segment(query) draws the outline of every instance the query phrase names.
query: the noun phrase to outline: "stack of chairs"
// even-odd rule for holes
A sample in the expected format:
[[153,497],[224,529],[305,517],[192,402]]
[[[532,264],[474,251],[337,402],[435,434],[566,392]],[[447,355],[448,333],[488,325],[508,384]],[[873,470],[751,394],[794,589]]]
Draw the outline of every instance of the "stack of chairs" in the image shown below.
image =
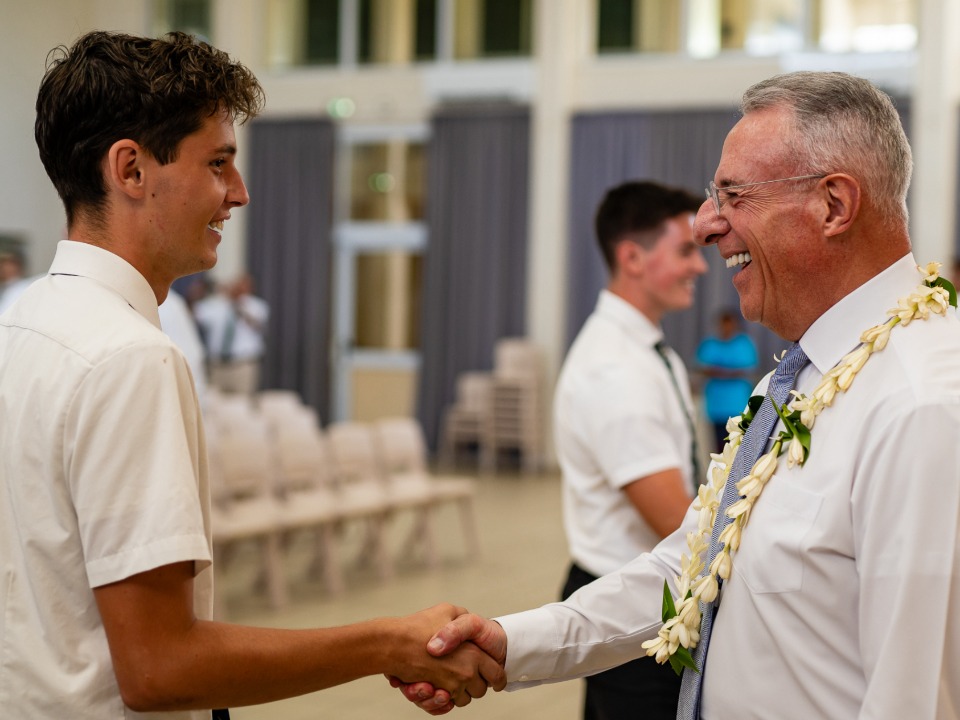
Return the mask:
[[[373,566],[380,581],[392,578],[394,570],[387,534],[394,517],[401,513],[412,513],[412,529],[401,550],[405,558],[419,554],[428,568],[439,564],[433,519],[436,508],[449,501],[458,503],[469,557],[477,555],[479,546],[472,504],[475,483],[467,478],[434,478],[428,470],[421,426],[415,419],[399,418],[373,423],[335,422],[323,431],[316,413],[289,391],[265,391],[250,399],[213,393],[206,404],[205,418],[212,493],[211,519],[217,572],[222,575],[239,543],[252,543],[258,550],[257,586],[265,589],[271,605],[278,609],[288,602],[285,553],[294,535],[310,537],[310,573],[321,578],[332,596],[344,592],[341,539],[347,528],[359,527],[363,535],[358,563]],[[216,612],[222,617],[224,608],[220,592]]]
[[491,414],[491,408],[493,377],[489,372],[472,371],[459,374],[457,379],[455,401],[445,409],[441,423],[440,460],[443,467],[452,467],[456,465],[458,451],[465,445],[476,447],[478,454],[482,455],[485,451],[485,436],[488,431]]
[[485,467],[495,471],[503,450],[519,450],[523,470],[536,473],[544,462],[544,434],[543,361],[538,346],[524,338],[505,338],[497,341],[494,350],[494,365],[491,395],[491,408],[486,437],[485,451],[482,461]]
[[480,465],[485,471],[496,472],[506,450],[518,453],[524,472],[536,472],[543,468],[545,449],[544,387],[545,383],[542,353],[537,346],[526,338],[502,338],[495,344],[492,372],[466,372],[457,377],[456,401],[445,410],[441,424],[440,457],[445,467],[454,466],[458,448],[467,442],[477,444]]

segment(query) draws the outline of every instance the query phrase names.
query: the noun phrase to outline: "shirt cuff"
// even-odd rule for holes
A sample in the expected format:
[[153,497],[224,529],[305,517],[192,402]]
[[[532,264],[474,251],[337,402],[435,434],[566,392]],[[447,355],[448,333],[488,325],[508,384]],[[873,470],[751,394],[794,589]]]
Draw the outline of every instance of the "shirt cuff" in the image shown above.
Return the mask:
[[558,633],[555,619],[545,607],[499,617],[494,619],[503,627],[507,637],[507,653],[505,669],[508,681],[507,691],[539,685],[552,676],[556,666]]

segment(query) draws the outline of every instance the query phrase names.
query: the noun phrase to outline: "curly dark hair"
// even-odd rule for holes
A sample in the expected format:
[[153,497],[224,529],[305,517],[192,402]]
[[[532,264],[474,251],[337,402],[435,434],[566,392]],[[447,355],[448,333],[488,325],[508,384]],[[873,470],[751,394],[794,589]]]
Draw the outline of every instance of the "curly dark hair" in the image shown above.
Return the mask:
[[106,194],[101,163],[112,144],[121,139],[133,139],[163,165],[175,160],[182,139],[200,129],[206,118],[224,110],[239,124],[259,114],[264,102],[264,91],[251,71],[216,48],[179,31],[157,39],[94,30],[78,39],[72,47],[60,46],[51,51],[37,98],[35,132],[40,158],[65,207],[68,224],[72,224],[80,207],[95,220],[102,219]]
[[596,237],[608,268],[613,271],[616,265],[616,246],[623,240],[625,235],[633,235],[647,247],[652,246],[662,233],[664,222],[685,213],[696,213],[702,203],[701,199],[684,189],[670,187],[651,181],[629,181],[608,190],[597,211],[595,218]]

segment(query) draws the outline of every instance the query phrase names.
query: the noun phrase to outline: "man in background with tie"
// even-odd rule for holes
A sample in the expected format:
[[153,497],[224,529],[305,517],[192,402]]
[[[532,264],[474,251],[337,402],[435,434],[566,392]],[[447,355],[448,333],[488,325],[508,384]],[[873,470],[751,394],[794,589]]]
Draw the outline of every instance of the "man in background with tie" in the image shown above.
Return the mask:
[[[572,345],[560,373],[554,401],[554,430],[562,480],[564,523],[572,560],[562,598],[649,550],[679,526],[699,480],[693,408],[686,371],[680,357],[664,344],[660,323],[665,314],[692,306],[695,282],[708,268],[693,238],[693,219],[701,201],[687,192],[651,182],[630,181],[607,191],[595,218],[596,238],[610,274],[607,287],[601,291],[596,307]],[[645,657],[587,678],[583,720],[636,720],[638,703],[645,703],[644,719],[673,720],[681,681],[671,669]]]
[[194,314],[206,340],[211,384],[223,392],[251,395],[259,389],[261,363],[265,350],[265,339],[269,317],[269,307],[266,301],[253,294],[253,278],[245,272],[221,291],[198,302],[194,309]]
[[[564,602],[490,621],[468,614],[442,629],[427,648],[439,655],[470,638],[505,663],[509,689],[589,675],[653,651],[664,661],[692,650],[683,678],[678,717],[716,719],[907,718],[947,720],[960,717],[960,398],[960,326],[935,263],[920,268],[909,247],[906,199],[912,168],[911,152],[896,110],[887,96],[862,79],[841,73],[798,72],[771,78],[748,89],[742,100],[743,117],[729,134],[693,231],[700,245],[715,245],[731,270],[744,316],[773,330],[791,345],[773,374],[754,391],[765,396],[732,459],[733,447],[710,471],[711,485],[729,469],[726,490],[703,494],[678,530],[650,552],[586,587]],[[444,697],[417,683],[404,691],[430,712],[444,712]],[[702,601],[688,605],[676,588],[681,579]],[[784,411],[792,385],[803,397]],[[673,599],[660,606],[665,580]],[[692,553],[703,558],[703,570],[689,560]]]

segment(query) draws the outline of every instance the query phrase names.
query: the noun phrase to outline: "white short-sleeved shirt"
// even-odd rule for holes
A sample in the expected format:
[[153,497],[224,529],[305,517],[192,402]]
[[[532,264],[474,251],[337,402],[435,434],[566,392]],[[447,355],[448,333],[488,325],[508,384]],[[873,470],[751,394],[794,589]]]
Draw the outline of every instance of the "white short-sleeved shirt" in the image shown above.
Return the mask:
[[[784,459],[754,507],[733,562],[733,575],[724,585],[707,658],[703,686],[702,717],[711,720],[730,718],[944,720],[960,719],[960,491],[960,325],[953,312],[893,329],[887,347],[872,356],[846,392],[818,417],[812,432],[811,454],[803,468],[786,469]],[[663,580],[678,574],[680,554],[687,552],[685,534],[696,529],[696,513],[689,511],[681,528],[648,553],[576,593],[567,601],[499,619],[508,635],[507,674],[513,688],[590,674],[644,654],[640,644],[659,630]],[[832,307],[813,324],[799,341],[812,363],[799,373],[797,388],[808,395],[841,357],[859,344],[860,332],[887,319],[887,311],[922,282],[910,253]]]
[[682,404],[664,361],[653,347],[663,338],[662,331],[627,301],[604,289],[595,308],[573,343],[563,365],[555,392],[554,413],[555,444],[562,473],[564,523],[572,558],[580,567],[597,576],[613,571],[657,544],[661,538],[642,518],[623,491],[624,486],[646,476],[677,467],[682,474],[683,489],[690,495],[693,486],[690,430],[686,413],[693,418],[688,379],[682,360],[671,349],[667,352],[686,407]]
[[92,589],[168,564],[195,561],[195,610],[199,618],[212,618],[212,575],[206,452],[196,395],[184,356],[160,330],[155,296],[145,279],[125,261],[100,247],[62,240],[48,276],[34,283],[0,322],[0,706],[3,717],[58,720],[62,718],[209,718],[209,712],[138,714],[123,706]]

